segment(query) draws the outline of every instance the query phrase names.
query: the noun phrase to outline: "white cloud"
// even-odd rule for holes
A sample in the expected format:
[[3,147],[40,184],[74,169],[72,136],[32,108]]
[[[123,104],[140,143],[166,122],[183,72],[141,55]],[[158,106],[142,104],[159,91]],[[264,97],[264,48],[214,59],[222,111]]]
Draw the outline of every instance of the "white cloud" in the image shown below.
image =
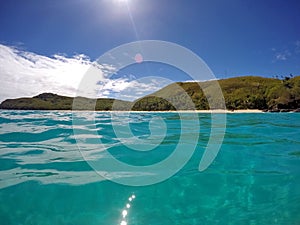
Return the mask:
[[274,60],[271,62],[281,61],[285,61],[289,59],[297,57],[297,56],[300,52],[300,40],[296,40],[298,41],[293,42],[291,46],[291,43],[288,47],[282,48],[281,49],[281,50],[276,49],[278,48],[271,48],[271,51],[274,52]]
[[111,97],[124,100],[133,100],[154,92],[171,83],[172,81],[162,77],[149,76],[138,79],[131,79],[134,77],[126,78],[122,78],[111,80],[107,79],[99,83],[99,97]]
[[15,48],[2,45],[0,45],[0,75],[2,88],[0,90],[0,101],[1,101],[7,98],[12,98],[24,96],[32,96],[44,92],[51,92],[60,94],[73,96],[75,94],[78,84],[87,70],[91,65],[90,59],[83,55],[77,55],[71,58],[60,55],[54,55],[52,58],[40,55],[30,52],[22,51]]
[[276,49],[274,48],[270,49],[274,52],[275,52],[274,58],[273,62],[280,61],[285,61],[289,59],[292,55],[292,54],[289,50],[279,51]]
[[276,60],[283,60],[283,61],[287,59],[287,56],[285,54],[281,53],[277,53],[275,57],[276,57]]
[[[46,92],[50,92],[62,95],[71,96],[78,95],[92,97],[106,97],[117,98],[127,100],[133,100],[142,96],[153,92],[172,82],[160,77],[150,77],[137,79],[131,74],[126,77],[115,79],[108,79],[107,74],[112,72],[116,72],[114,67],[110,65],[101,65],[91,62],[89,58],[82,54],[76,55],[72,57],[68,57],[57,54],[52,57],[49,57],[7,46],[0,44],[0,77],[1,81],[0,96],[0,102],[8,98],[29,97],[37,95]],[[84,77],[87,81],[78,92],[78,86]]]
[[291,53],[287,50],[286,50],[282,52],[277,52],[275,55],[276,60],[279,60],[284,61],[288,59],[291,55]]

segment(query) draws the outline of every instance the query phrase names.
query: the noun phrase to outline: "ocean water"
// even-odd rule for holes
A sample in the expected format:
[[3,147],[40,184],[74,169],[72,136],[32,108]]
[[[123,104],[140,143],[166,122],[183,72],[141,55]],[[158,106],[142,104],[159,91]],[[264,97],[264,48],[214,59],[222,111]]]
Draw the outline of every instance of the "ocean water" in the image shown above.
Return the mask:
[[[101,224],[110,225],[126,224],[131,225],[155,225],[248,224],[282,224],[295,225],[300,223],[300,114],[292,113],[227,114],[225,136],[216,158],[206,170],[200,172],[198,168],[212,131],[210,114],[197,114],[198,126],[191,114],[180,115],[176,113],[148,113],[114,114],[99,112],[74,115],[70,112],[48,111],[0,111],[0,225],[7,225],[97,225]],[[162,166],[153,173],[145,172],[145,168],[168,159],[175,151],[179,151],[173,167]],[[167,175],[174,167],[179,171],[158,183],[145,186],[138,185],[149,182],[154,177]],[[192,147],[196,147],[191,157],[184,165],[176,164],[177,160],[184,159]],[[113,166],[112,157],[126,166],[121,170]],[[126,170],[129,165],[135,166],[139,171]],[[135,185],[130,186],[123,183],[133,181]],[[197,139],[195,146],[192,142],[195,135]],[[175,147],[181,144],[185,147],[179,149]],[[129,126],[131,134],[126,130]]]

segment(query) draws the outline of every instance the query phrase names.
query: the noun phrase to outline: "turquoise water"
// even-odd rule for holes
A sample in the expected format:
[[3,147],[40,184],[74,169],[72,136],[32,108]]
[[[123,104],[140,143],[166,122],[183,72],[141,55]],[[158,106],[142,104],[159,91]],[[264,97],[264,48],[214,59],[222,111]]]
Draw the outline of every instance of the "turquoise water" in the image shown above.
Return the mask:
[[[96,113],[95,120],[87,116],[82,119],[82,125],[72,128],[72,114],[68,112],[44,111],[0,111],[0,225],[39,224],[96,225],[100,224],[113,225],[121,224],[123,220],[129,225],[160,224],[164,225],[205,224],[300,224],[300,114],[286,113],[228,114],[226,134],[221,149],[212,164],[202,172],[198,171],[199,162],[205,149],[210,134],[211,114],[198,114],[200,127],[192,127],[193,121],[188,114],[183,117],[190,125],[190,133],[199,133],[196,149],[192,157],[177,174],[162,182],[147,186],[127,186],[113,182],[124,176],[131,178],[138,175],[138,179],[148,179],[147,174],[143,174],[143,166],[154,164],[168,158],[178,144],[180,136],[185,132],[183,141],[189,147],[188,131],[182,131],[180,117],[175,113],[134,113],[126,118],[122,113],[110,118],[110,113]],[[150,151],[135,151],[123,145],[133,140],[125,137],[120,138],[113,129],[120,129],[129,123],[133,134],[141,141],[150,136],[149,121],[158,116],[164,120],[166,132],[160,144]],[[108,174],[111,180],[106,180],[95,172],[83,158],[96,161],[101,165],[106,165],[108,154],[125,163],[141,167],[141,174],[127,174],[122,171]],[[80,133],[78,139],[82,141],[81,152],[77,149],[75,132]],[[157,173],[167,173],[167,167]],[[124,210],[128,210],[126,217],[122,214]],[[104,144],[99,147],[98,138]],[[151,141],[159,140],[158,136]],[[185,150],[179,153],[184,156]],[[130,208],[125,207],[130,203]]]

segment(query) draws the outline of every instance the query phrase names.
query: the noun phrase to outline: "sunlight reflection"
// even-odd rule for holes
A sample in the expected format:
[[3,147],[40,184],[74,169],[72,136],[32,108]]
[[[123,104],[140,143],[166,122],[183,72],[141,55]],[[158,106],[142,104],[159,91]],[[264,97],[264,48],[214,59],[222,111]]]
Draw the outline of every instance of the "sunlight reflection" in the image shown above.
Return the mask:
[[120,225],[127,225],[127,222],[125,221],[121,221]]
[[122,213],[124,219],[126,217],[128,213],[127,210],[123,210]]
[[[128,224],[127,220],[128,222],[127,216],[129,212],[128,210],[131,206],[132,205],[127,202],[125,206],[126,208],[127,209],[123,209],[122,212],[122,219],[120,223],[120,225],[126,225]],[[129,202],[132,202],[136,197],[133,193],[128,199]]]

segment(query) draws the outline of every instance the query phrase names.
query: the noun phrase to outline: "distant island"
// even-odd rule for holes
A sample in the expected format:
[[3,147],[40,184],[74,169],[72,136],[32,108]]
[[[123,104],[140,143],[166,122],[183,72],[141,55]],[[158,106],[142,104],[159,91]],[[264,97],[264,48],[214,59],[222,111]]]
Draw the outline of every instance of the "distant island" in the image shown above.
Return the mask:
[[[100,111],[121,110],[144,111],[159,111],[182,110],[210,110],[208,102],[203,90],[208,90],[212,88],[214,81],[199,82],[178,82],[169,85],[152,94],[143,97],[132,102],[114,99],[102,98],[96,99],[92,99],[81,97],[72,97],[62,96],[51,93],[44,93],[31,98],[27,98],[7,99],[0,104],[0,109],[19,110],[72,110],[74,99],[80,103],[80,107],[75,109],[82,110],[90,109],[90,105],[93,105],[95,110]],[[255,76],[245,76],[239,77],[217,80],[223,92],[226,108],[229,110],[255,109],[273,112],[300,111],[300,76],[287,76],[282,79],[274,78],[266,78]],[[189,104],[187,98],[191,99],[193,104]],[[172,103],[177,103],[175,107]]]

